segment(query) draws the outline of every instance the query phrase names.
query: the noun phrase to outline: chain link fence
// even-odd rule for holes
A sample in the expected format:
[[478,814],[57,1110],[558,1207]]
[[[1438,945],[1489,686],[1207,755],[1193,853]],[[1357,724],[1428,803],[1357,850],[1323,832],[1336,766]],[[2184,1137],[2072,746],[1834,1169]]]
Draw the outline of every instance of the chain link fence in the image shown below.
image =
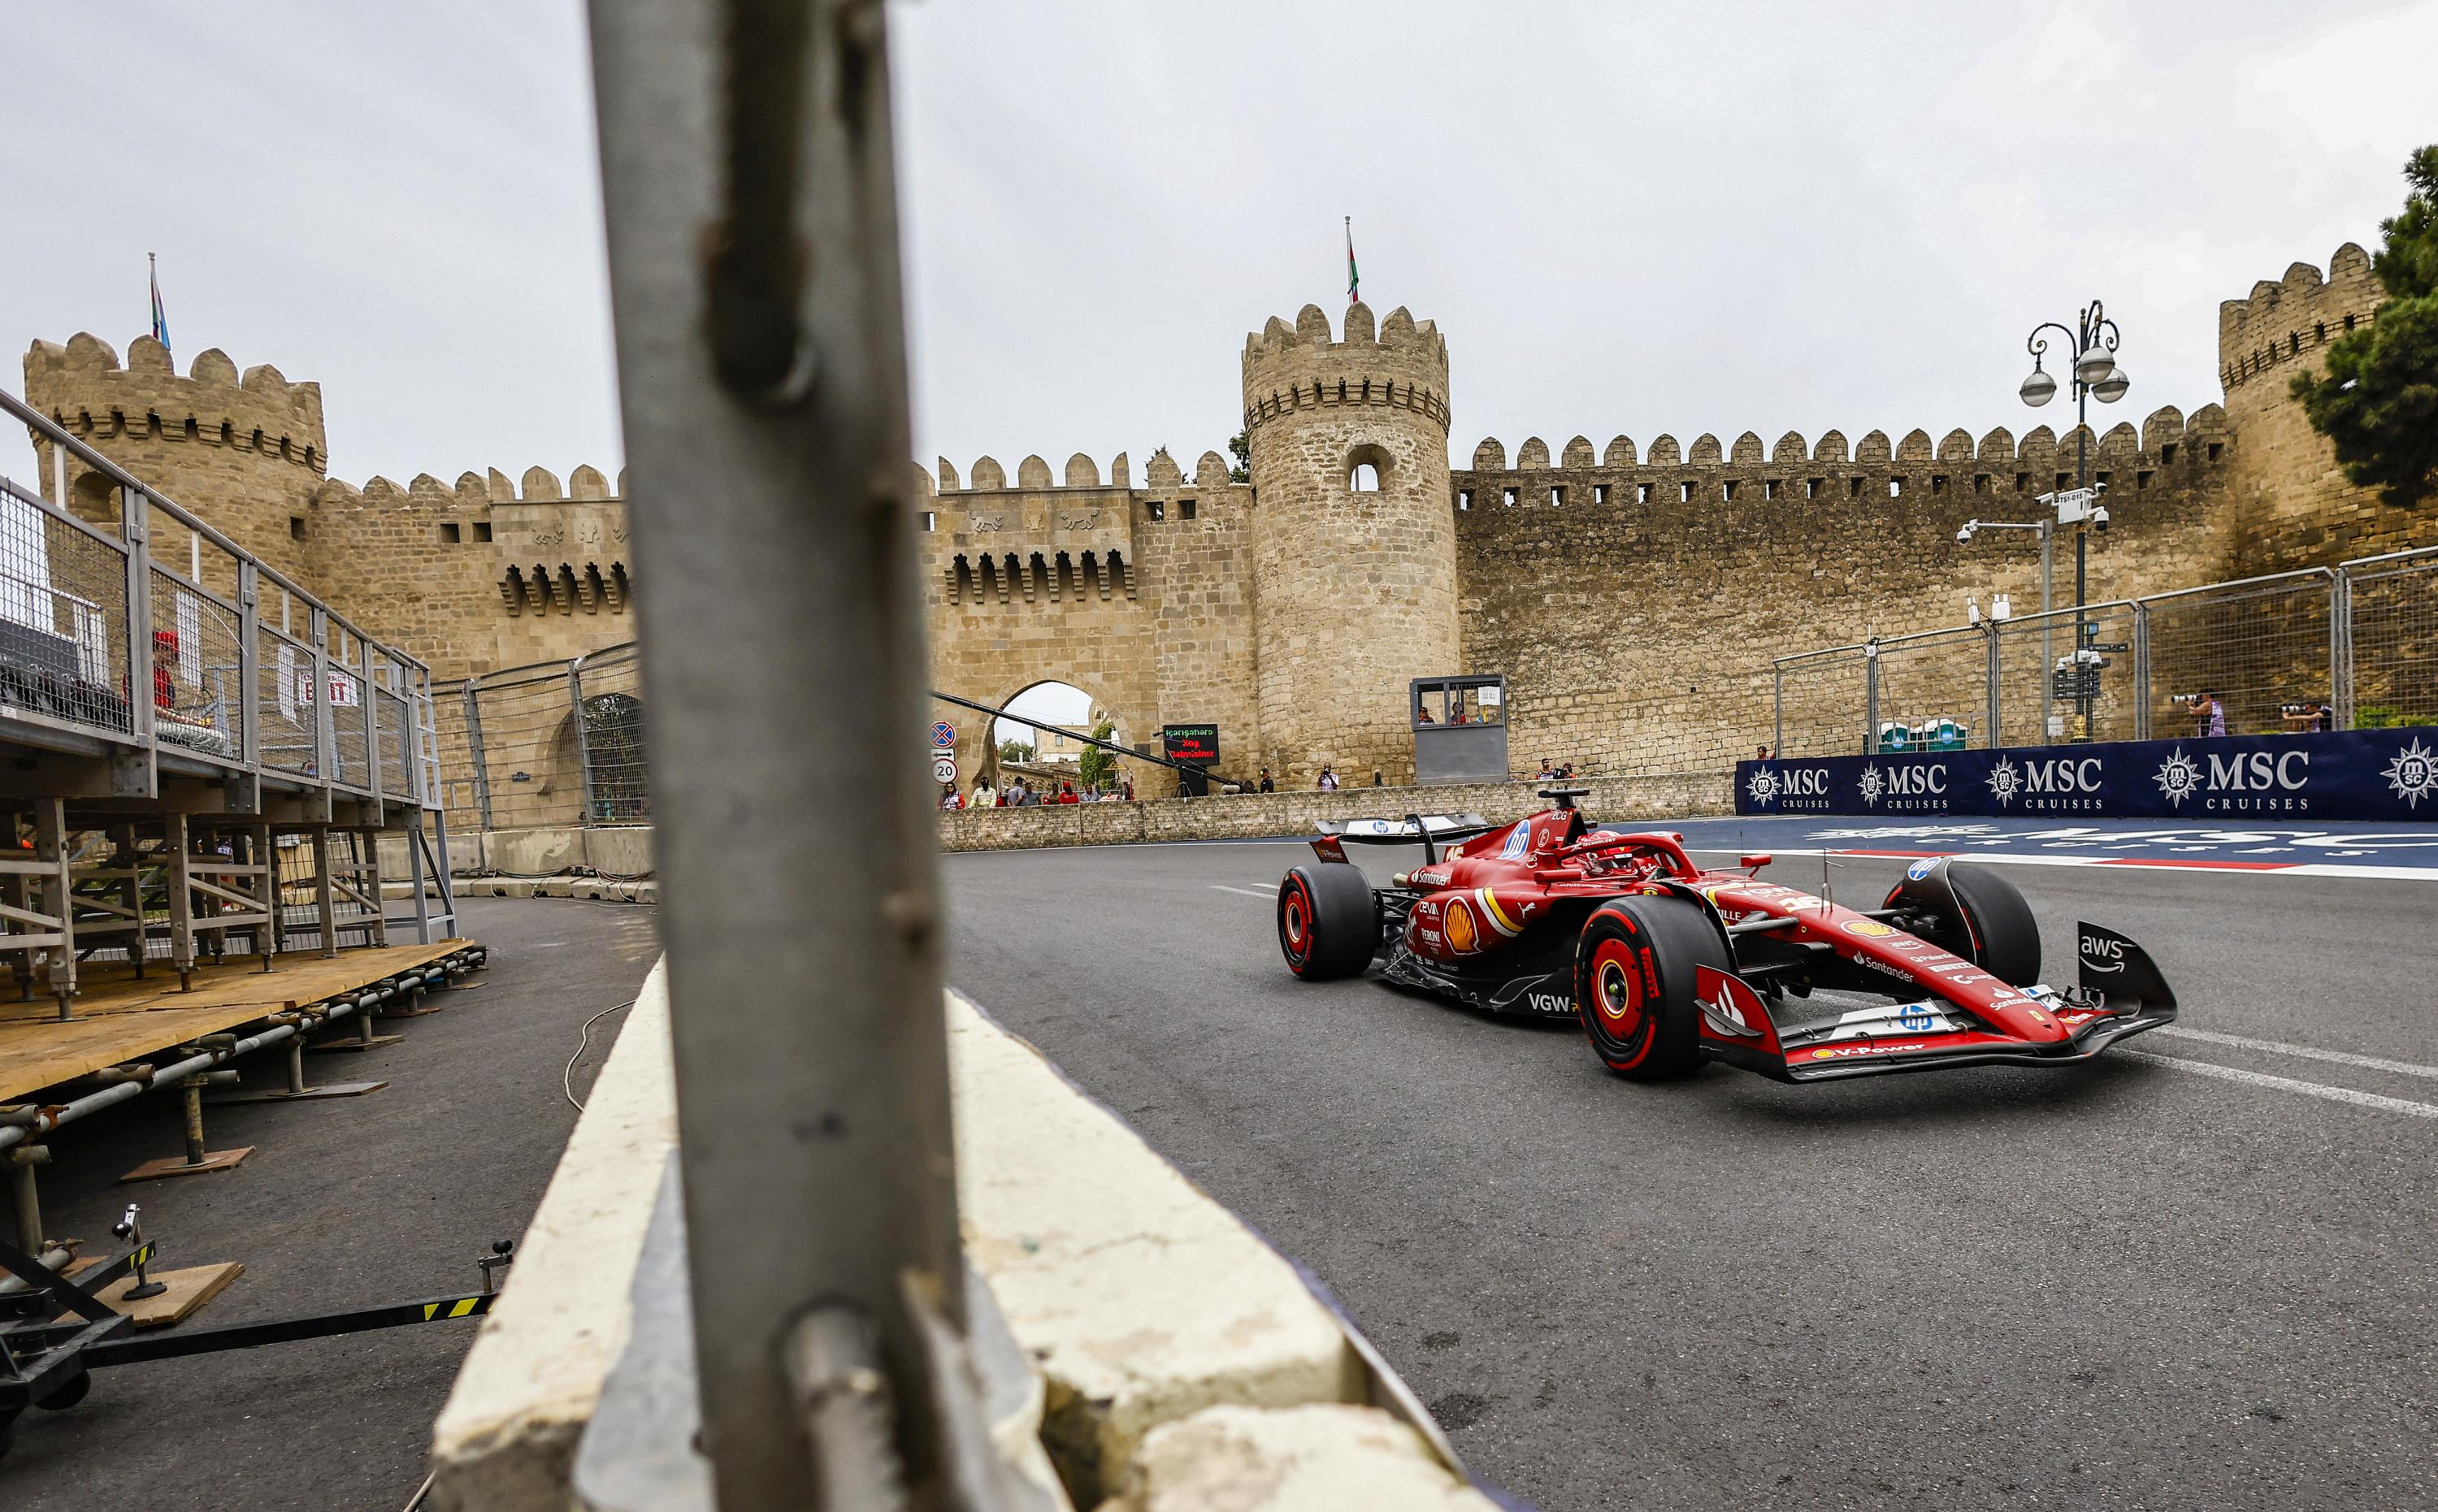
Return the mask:
[[2438,547],[2348,563],[2342,580],[2347,612],[2343,618],[2348,652],[2341,705],[2348,728],[2384,728],[2438,723],[2438,683],[2429,670],[2438,654]]
[[638,659],[632,642],[570,659],[518,667],[433,687],[441,796],[451,826],[494,830],[648,823],[652,818]]
[[2144,739],[2196,730],[2208,720],[2213,699],[2229,734],[2438,723],[2438,547],[2342,564],[2005,619],[1779,658],[1773,662],[1776,713],[1774,751],[1783,757]]

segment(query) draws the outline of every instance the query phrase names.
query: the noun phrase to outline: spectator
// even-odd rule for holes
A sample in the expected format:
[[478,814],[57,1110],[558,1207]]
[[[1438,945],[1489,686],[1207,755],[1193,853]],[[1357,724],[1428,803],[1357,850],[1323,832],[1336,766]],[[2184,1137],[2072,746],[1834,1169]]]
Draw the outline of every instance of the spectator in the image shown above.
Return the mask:
[[1122,789],[1123,800],[1130,802],[1135,800],[1135,792],[1132,778],[1128,776],[1122,780]]
[[2202,737],[2223,737],[2228,733],[2223,705],[2213,692],[2204,690],[2195,711],[2198,728],[2197,734]]
[[972,791],[969,806],[976,809],[991,809],[998,806],[998,798],[988,779],[984,777],[977,781]]
[[1265,765],[1261,768],[1257,790],[1262,793],[1274,793],[1276,789],[1275,781],[1269,768]]
[[1466,712],[1462,705],[1458,704],[1452,712],[1449,721],[1450,726],[1460,726],[1468,723]]
[[2316,706],[2310,730],[2317,732],[2325,732],[2334,730],[2332,705],[2323,702]]
[[1770,748],[1768,745],[1762,743],[1758,749],[1756,759],[1761,761],[1766,761],[1770,759]]
[[1056,802],[1061,805],[1072,805],[1080,801],[1078,796],[1074,791],[1070,783],[1062,782]]
[[1340,783],[1331,765],[1323,764],[1316,785],[1318,791],[1335,791],[1339,789]]
[[1436,722],[1427,705],[1421,706],[1418,723],[1423,725],[1432,725]]
[[1557,775],[1554,765],[1545,757],[1540,764],[1537,775],[1537,781],[1550,781],[1555,779]]
[[953,812],[961,810],[963,806],[963,799],[952,783],[943,783],[939,806],[943,811]]

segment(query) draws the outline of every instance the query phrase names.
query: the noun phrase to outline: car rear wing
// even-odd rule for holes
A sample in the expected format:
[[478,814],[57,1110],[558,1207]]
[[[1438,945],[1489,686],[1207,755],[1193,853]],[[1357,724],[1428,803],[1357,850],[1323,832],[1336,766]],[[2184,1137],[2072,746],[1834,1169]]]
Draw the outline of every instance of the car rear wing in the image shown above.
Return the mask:
[[1461,841],[1498,827],[1477,813],[1458,814],[1409,814],[1399,819],[1366,818],[1342,821],[1320,821],[1316,825],[1319,833],[1311,842],[1316,854],[1323,860],[1345,861],[1342,846],[1346,843],[1383,845],[1421,843],[1425,849],[1425,864],[1436,864],[1440,843]]

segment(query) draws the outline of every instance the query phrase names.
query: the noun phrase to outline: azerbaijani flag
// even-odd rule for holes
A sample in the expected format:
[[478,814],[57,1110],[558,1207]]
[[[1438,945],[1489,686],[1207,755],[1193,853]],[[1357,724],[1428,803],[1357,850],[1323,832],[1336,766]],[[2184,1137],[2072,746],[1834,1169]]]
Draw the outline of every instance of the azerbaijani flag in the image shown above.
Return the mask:
[[1347,256],[1350,304],[1359,303],[1359,275],[1351,236],[1351,216],[1346,220],[1347,233]]
[[148,262],[150,266],[150,296],[152,335],[168,350],[170,341],[162,296],[158,286],[156,255],[148,253]]

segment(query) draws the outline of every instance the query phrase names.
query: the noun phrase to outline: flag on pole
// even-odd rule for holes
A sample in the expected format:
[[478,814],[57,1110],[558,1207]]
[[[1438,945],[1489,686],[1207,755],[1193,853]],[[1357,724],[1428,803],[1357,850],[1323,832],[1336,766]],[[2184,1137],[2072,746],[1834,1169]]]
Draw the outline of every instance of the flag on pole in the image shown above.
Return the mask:
[[1348,282],[1349,304],[1359,303],[1359,275],[1353,248],[1352,243],[1351,216],[1346,219]]
[[148,263],[150,267],[150,298],[152,335],[167,350],[171,341],[166,321],[166,315],[157,277],[157,256],[148,252]]

